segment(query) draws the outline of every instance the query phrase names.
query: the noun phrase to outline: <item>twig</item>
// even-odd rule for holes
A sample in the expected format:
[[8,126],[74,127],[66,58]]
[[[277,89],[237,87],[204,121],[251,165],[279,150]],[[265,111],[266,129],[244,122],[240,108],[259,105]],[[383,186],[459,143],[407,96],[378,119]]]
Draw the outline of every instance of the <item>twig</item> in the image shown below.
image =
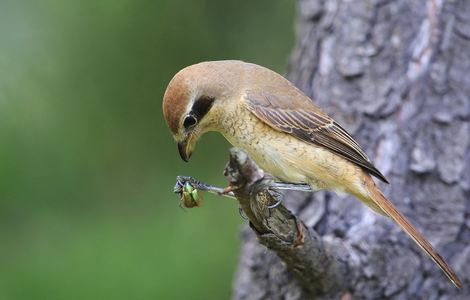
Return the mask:
[[230,160],[225,169],[224,174],[230,182],[231,192],[225,193],[226,189],[206,184],[188,176],[178,176],[175,188],[175,192],[181,193],[184,184],[188,182],[196,189],[237,199],[241,208],[249,220],[250,227],[255,231],[261,244],[274,251],[286,264],[299,281],[311,295],[331,295],[347,288],[349,283],[348,272],[351,271],[346,259],[337,258],[337,254],[343,250],[338,244],[333,247],[323,240],[313,229],[309,228],[286,208],[282,204],[278,205],[281,195],[278,191],[283,190],[312,191],[308,185],[276,182],[253,162],[242,150],[234,148],[230,150]]
[[208,184],[202,182],[190,176],[177,176],[176,183],[174,188],[174,192],[179,194],[181,193],[185,183],[188,182],[195,188],[201,191],[205,191],[213,194],[230,198],[235,199],[237,199],[232,191],[225,193],[223,188]]
[[[175,185],[174,190],[175,193],[181,193],[183,187],[186,182],[189,182],[192,186],[200,191],[204,191],[213,194],[230,198],[236,199],[235,194],[231,191],[225,193],[224,188],[208,184],[200,181],[193,177],[189,176],[177,176]],[[312,188],[306,184],[300,184],[281,182],[273,182],[269,189],[277,191],[283,190],[287,190],[307,192],[313,192]]]

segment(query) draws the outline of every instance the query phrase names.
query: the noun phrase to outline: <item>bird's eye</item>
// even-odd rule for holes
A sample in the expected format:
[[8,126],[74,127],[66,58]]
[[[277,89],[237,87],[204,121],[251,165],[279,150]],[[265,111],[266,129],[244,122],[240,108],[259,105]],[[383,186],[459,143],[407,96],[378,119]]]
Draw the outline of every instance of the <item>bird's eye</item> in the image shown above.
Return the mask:
[[184,120],[183,125],[185,128],[186,129],[187,129],[193,126],[197,123],[197,119],[192,115],[187,115]]

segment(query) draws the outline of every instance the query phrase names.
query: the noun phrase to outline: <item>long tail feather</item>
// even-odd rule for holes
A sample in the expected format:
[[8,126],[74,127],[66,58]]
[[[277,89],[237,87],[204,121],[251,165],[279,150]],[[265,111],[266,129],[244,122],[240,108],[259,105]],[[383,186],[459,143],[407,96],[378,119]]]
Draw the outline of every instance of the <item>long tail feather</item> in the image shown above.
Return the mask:
[[410,223],[404,215],[400,213],[396,207],[386,198],[373,181],[369,175],[365,183],[372,199],[378,206],[404,230],[404,232],[408,234],[420,248],[424,250],[429,256],[441,269],[450,280],[456,287],[461,288],[462,284],[460,280],[453,270],[437,252],[421,233]]

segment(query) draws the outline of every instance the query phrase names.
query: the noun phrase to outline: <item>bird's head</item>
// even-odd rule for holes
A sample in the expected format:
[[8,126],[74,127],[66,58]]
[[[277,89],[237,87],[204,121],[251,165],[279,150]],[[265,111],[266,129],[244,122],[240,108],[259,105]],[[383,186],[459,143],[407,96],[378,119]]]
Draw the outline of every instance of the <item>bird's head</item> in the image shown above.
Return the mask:
[[218,115],[225,100],[229,99],[236,84],[230,81],[232,76],[230,74],[237,65],[242,62],[228,61],[219,61],[215,62],[207,62],[201,63],[187,67],[178,72],[172,79],[169,84],[164,95],[163,102],[163,113],[167,124],[172,134],[178,145],[178,149],[181,157],[184,161],[188,161],[195,147],[197,141],[202,134],[215,129],[217,125]]

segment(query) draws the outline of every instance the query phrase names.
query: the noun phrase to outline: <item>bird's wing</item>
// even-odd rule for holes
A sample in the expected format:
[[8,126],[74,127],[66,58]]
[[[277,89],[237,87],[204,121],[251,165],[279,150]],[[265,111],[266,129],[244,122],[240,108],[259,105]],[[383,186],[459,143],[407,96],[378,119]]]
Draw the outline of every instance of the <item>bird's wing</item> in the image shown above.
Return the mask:
[[382,173],[372,164],[367,156],[354,139],[337,123],[312,102],[310,99],[295,88],[277,90],[271,93],[258,90],[246,90],[243,98],[247,108],[261,120],[273,128],[283,132],[291,134],[296,137],[307,142],[324,147],[345,158],[366,170],[366,171],[387,183],[389,183]]

